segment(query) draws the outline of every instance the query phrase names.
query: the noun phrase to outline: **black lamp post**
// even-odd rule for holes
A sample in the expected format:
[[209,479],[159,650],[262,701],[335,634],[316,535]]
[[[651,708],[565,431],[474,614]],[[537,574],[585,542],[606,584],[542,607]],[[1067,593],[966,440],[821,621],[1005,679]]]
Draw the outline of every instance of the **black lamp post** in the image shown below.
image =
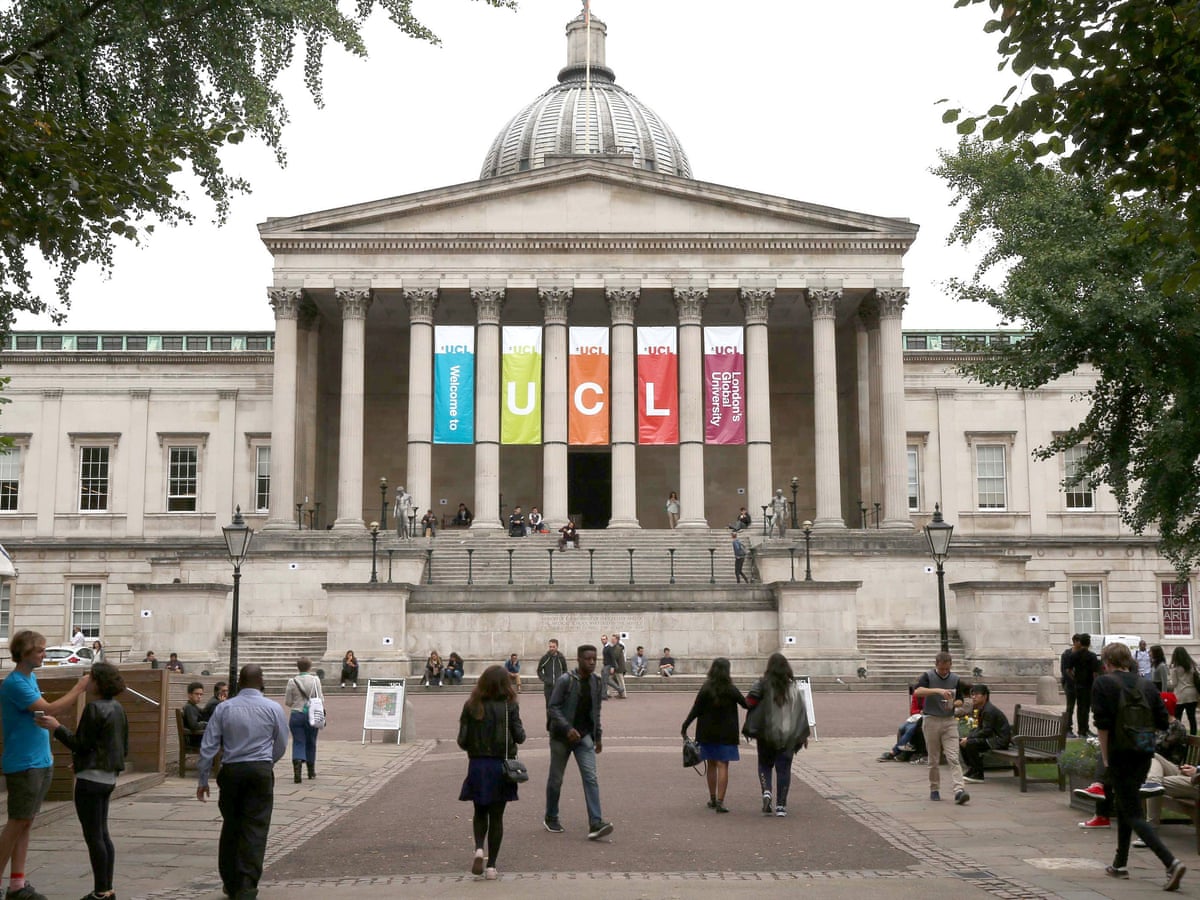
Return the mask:
[[796,506],[797,502],[798,486],[799,482],[798,477],[794,476],[791,479],[790,484],[792,495],[791,525],[792,529],[798,528],[797,521],[797,510]]
[[372,561],[370,579],[370,583],[374,584],[378,583],[377,570],[377,547],[380,528],[380,522],[370,522],[370,532],[372,543]]
[[381,509],[380,526],[385,532],[387,529],[387,489],[388,487],[386,477],[380,477]]
[[222,528],[228,554],[234,568],[230,649],[229,696],[236,696],[238,689],[238,651],[240,586],[241,568],[250,547],[253,531],[245,523],[238,505],[231,524]]
[[813,529],[811,521],[807,520],[803,522],[802,528],[804,536],[805,546],[805,581],[812,581],[810,550],[811,537]]
[[943,565],[948,553],[954,526],[944,521],[939,504],[935,504],[935,509],[932,519],[924,528],[931,555],[935,562],[938,585],[939,619],[941,648],[942,652],[949,652],[949,647]]

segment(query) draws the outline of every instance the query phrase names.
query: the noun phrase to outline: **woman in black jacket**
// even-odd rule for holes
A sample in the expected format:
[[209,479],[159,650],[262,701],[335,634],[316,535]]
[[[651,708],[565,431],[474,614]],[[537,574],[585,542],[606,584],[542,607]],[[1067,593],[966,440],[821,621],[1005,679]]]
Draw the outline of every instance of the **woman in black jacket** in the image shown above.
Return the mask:
[[114,897],[113,880],[115,861],[115,849],[108,830],[108,818],[110,798],[128,752],[128,725],[124,709],[114,698],[125,689],[125,683],[115,665],[100,661],[91,667],[91,684],[100,697],[85,706],[75,734],[48,716],[47,723],[52,729],[55,737],[72,751],[75,776],[74,803],[88,849],[94,880],[94,891],[85,900]]
[[[503,837],[503,816],[507,802],[517,800],[517,785],[505,779],[503,760],[516,757],[516,745],[523,743],[526,737],[521,721],[515,691],[508,674],[502,666],[494,665],[485,670],[479,678],[461,713],[457,744],[469,754],[468,774],[462,785],[459,800],[474,802],[473,826],[475,850],[471,871],[476,876],[484,874],[487,880],[497,879],[496,861]],[[486,875],[484,863],[484,845],[487,840]]]
[[690,724],[697,719],[696,739],[700,747],[700,758],[706,762],[706,776],[710,799],[707,805],[718,813],[729,812],[724,804],[729,774],[729,761],[738,761],[740,741],[738,707],[747,708],[746,699],[731,680],[729,660],[725,658],[716,658],[711,665],[704,683],[697,693],[693,706],[680,730],[685,738]]

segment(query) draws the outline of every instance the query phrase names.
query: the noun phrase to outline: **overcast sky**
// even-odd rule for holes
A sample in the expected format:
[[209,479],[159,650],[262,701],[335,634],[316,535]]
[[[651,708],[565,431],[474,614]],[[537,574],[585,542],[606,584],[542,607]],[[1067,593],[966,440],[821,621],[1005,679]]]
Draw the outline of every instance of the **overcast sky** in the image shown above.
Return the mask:
[[[970,271],[970,258],[944,241],[954,219],[947,190],[929,172],[939,150],[957,143],[953,127],[941,124],[940,98],[979,112],[1001,99],[1012,76],[997,72],[996,38],[982,33],[985,8],[955,9],[953,0],[594,0],[593,13],[608,25],[607,60],[620,84],[667,121],[689,154],[694,176],[701,180],[869,214],[906,217],[922,227],[906,259],[906,284],[912,289],[904,328],[987,328],[999,321],[989,307],[946,300],[941,281]],[[565,24],[580,11],[579,0],[521,0],[518,11],[497,10],[466,0],[415,0],[414,10],[445,42],[437,48],[399,36],[382,18],[368,26],[369,59],[327,51],[325,109],[315,108],[295,73],[282,85],[293,119],[284,134],[289,164],[281,170],[262,146],[241,146],[226,156],[231,171],[249,177],[254,193],[235,198],[233,214],[223,228],[212,225],[212,207],[199,191],[190,191],[197,224],[159,231],[145,247],[121,247],[110,280],[86,270],[76,284],[68,329],[254,330],[274,328],[265,292],[271,281],[271,260],[258,238],[256,225],[269,217],[293,215],[475,180],[492,139],[514,114],[552,85],[566,60]],[[49,319],[23,316],[17,328],[49,328]]]

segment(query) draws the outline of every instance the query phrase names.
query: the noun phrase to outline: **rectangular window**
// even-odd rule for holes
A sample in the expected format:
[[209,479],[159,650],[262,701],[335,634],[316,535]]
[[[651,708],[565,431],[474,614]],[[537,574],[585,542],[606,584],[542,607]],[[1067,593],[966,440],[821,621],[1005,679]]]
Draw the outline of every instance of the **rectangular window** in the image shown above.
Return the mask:
[[259,512],[269,512],[270,500],[270,446],[257,446],[256,451],[254,509]]
[[10,636],[10,614],[11,592],[11,583],[6,583],[0,584],[0,640],[7,640]]
[[980,444],[976,448],[977,484],[978,488],[978,508],[982,510],[989,509],[1006,510],[1006,480],[1005,447],[999,444]]
[[72,584],[72,591],[70,632],[73,633],[76,626],[81,627],[85,636],[90,640],[100,637],[101,600],[102,584]]
[[1097,582],[1073,582],[1072,590],[1073,630],[1078,633],[1085,633],[1095,635],[1103,634],[1101,622],[1101,584]]
[[99,338],[95,335],[79,335],[76,340],[76,345],[78,350],[97,350],[99,347]]
[[205,336],[186,336],[186,349],[190,351],[204,351],[208,350],[208,338]]
[[62,350],[63,344],[62,335],[56,336],[43,336],[41,340],[41,350]]
[[247,336],[246,343],[247,350],[265,350],[269,349],[268,344],[268,338],[265,336]]
[[81,511],[106,511],[109,507],[109,492],[110,488],[109,473],[110,448],[106,446],[82,446],[80,450],[80,502],[79,507]]
[[1189,583],[1163,582],[1161,586],[1161,596],[1163,631],[1164,637],[1190,637],[1192,633]]
[[163,350],[175,351],[183,349],[183,336],[163,336],[162,341],[162,346]]
[[101,337],[101,349],[107,351],[119,351],[123,349],[123,335],[105,335]]
[[6,452],[0,452],[0,511],[17,511],[19,504],[19,488],[21,468],[21,448],[13,447]]
[[143,351],[147,349],[148,344],[147,337],[143,335],[137,336],[128,336],[126,340],[126,348],[129,350],[139,350]]
[[167,511],[197,511],[198,448],[194,446],[174,446],[169,448],[168,471]]
[[1089,480],[1081,476],[1081,463],[1087,451],[1086,447],[1075,446],[1067,449],[1064,453],[1064,478],[1066,505],[1067,509],[1076,510],[1089,510],[1094,509],[1094,496],[1091,484]]
[[919,467],[919,458],[918,447],[910,445],[907,448],[907,461],[908,509],[914,511],[919,509],[920,500]]

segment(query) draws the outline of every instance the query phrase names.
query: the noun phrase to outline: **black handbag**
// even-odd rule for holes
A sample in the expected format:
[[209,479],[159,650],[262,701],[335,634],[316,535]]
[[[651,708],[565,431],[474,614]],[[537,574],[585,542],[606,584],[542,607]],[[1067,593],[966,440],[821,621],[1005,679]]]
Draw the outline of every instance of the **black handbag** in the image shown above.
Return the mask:
[[698,767],[701,761],[700,750],[698,743],[691,739],[685,737],[683,741],[682,755],[683,757],[683,767],[687,768]]
[[[524,762],[516,758],[514,749],[514,757],[503,759],[503,776],[509,782],[515,784],[521,784],[529,781],[529,774]],[[505,730],[506,758],[508,753],[509,729],[507,700],[505,706]]]

